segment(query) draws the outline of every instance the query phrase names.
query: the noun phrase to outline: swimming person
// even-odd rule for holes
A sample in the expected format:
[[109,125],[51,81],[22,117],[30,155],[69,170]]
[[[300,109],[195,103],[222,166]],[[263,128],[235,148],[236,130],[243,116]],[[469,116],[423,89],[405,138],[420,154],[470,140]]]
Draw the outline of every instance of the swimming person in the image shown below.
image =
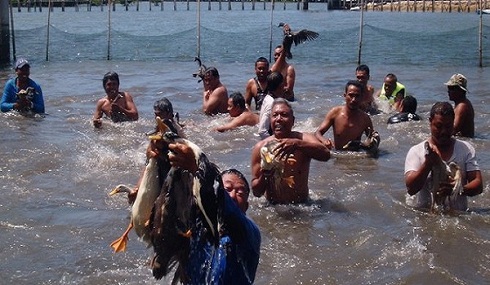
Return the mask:
[[104,114],[114,122],[133,121],[138,120],[138,112],[131,95],[127,92],[123,92],[119,91],[119,87],[120,83],[118,74],[115,72],[107,72],[104,76],[102,81],[106,96],[98,100],[93,118],[93,123],[94,127],[99,128],[102,126],[102,116]]
[[19,58],[16,62],[15,67],[16,77],[7,81],[4,88],[1,100],[1,111],[4,112],[15,110],[23,114],[27,114],[28,112],[39,113],[44,113],[45,109],[43,95],[40,85],[30,78],[30,63],[24,58]]
[[259,115],[249,110],[246,106],[244,98],[240,92],[235,92],[230,95],[228,102],[228,112],[231,118],[229,122],[225,124],[215,128],[216,131],[222,132],[235,129],[241,126],[255,126],[259,121]]
[[[420,208],[430,208],[432,201],[431,193],[432,183],[432,168],[440,158],[447,163],[452,162],[456,163],[461,172],[462,193],[456,193],[456,199],[450,202],[452,209],[464,211],[468,208],[467,201],[467,197],[481,194],[483,190],[481,173],[477,162],[475,149],[469,142],[457,139],[452,136],[454,127],[455,113],[450,103],[446,102],[438,102],[432,106],[429,119],[431,136],[426,140],[410,148],[406,156],[405,165],[405,182],[407,189],[407,204]],[[453,180],[448,182],[442,181],[438,190],[435,198],[450,196],[456,181]],[[426,144],[428,144],[428,150],[426,150]]]
[[420,119],[419,115],[416,114],[417,105],[417,101],[416,98],[410,95],[408,95],[402,100],[401,105],[401,112],[394,115],[389,118],[387,122],[388,124],[392,124],[401,122],[414,121],[419,121]]

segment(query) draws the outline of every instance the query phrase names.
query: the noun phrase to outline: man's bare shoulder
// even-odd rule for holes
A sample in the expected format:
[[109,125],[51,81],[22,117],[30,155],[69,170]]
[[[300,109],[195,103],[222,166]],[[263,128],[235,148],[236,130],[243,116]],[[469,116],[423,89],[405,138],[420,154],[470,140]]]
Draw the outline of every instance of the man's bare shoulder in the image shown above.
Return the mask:
[[343,110],[344,106],[336,106],[332,108],[331,108],[327,114],[326,117],[335,117],[339,115]]
[[273,136],[269,136],[271,137],[268,137],[256,143],[254,147],[254,151],[256,149],[259,149],[269,142],[276,139],[275,138],[274,136]]

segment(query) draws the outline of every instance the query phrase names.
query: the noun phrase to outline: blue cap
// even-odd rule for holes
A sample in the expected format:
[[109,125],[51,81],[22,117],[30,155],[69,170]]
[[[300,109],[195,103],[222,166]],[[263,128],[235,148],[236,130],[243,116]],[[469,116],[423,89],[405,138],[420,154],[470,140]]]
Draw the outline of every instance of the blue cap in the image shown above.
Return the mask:
[[19,69],[23,67],[25,65],[26,65],[30,66],[29,62],[24,58],[20,58],[16,61],[15,68],[15,69]]

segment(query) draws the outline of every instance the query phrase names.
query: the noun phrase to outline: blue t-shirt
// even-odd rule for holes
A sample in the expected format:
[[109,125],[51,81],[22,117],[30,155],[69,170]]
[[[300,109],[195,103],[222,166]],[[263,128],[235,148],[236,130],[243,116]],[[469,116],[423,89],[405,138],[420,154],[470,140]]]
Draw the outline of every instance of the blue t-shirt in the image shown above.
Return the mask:
[[189,263],[186,270],[190,281],[184,284],[200,285],[201,284],[253,284],[259,260],[261,238],[259,229],[236,205],[234,201],[225,193],[224,221],[227,228],[226,233],[219,238],[219,243],[216,245],[204,237],[206,234],[203,230],[194,232],[191,239],[190,248]]
[[[17,86],[16,81],[17,83],[17,77],[11,79],[6,83],[1,100],[1,112],[7,112],[12,110],[14,105],[18,101],[17,95],[20,90]],[[31,101],[32,102],[32,106],[31,110],[35,113],[44,113],[45,111],[43,95],[41,88],[36,82],[29,78],[28,87],[34,88],[34,95]]]

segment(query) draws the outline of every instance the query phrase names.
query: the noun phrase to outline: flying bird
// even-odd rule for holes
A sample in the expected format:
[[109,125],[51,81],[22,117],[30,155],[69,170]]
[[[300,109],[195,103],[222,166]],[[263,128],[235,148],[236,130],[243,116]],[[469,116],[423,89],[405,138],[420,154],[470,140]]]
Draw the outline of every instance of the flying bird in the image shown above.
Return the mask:
[[292,44],[294,41],[295,46],[306,41],[308,41],[316,39],[319,35],[317,32],[312,31],[305,29],[301,30],[297,32],[292,32],[290,26],[286,23],[281,22],[278,26],[283,28],[284,33],[283,46],[284,51],[287,58],[290,59],[292,58],[291,49]]

